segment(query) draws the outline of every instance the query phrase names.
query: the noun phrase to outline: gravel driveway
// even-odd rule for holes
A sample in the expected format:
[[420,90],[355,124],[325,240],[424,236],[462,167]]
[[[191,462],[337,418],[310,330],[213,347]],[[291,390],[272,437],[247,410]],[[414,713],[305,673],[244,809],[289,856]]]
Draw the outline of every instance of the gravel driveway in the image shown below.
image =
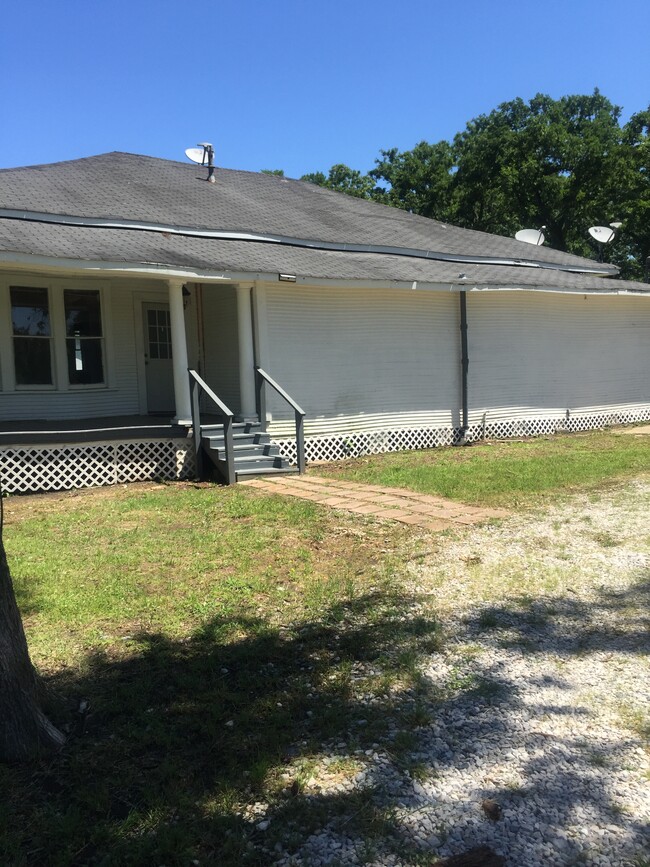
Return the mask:
[[[276,864],[424,864],[486,842],[512,867],[593,865],[649,867],[650,863],[650,675],[648,629],[650,622],[650,480],[639,480],[596,494],[569,499],[556,506],[509,518],[494,526],[472,527],[438,537],[437,550],[410,566],[413,588],[430,600],[447,633],[443,650],[424,661],[431,688],[446,700],[431,705],[428,721],[419,727],[411,761],[422,770],[417,776],[400,770],[382,748],[362,757],[365,767],[348,783],[354,787],[375,786],[377,803],[391,809],[392,824],[410,852],[379,843],[370,856],[366,842],[346,836],[345,827],[333,822],[315,833],[297,855],[280,854]],[[322,794],[328,794],[327,751],[318,783]],[[490,819],[483,804],[487,798],[497,803]]]

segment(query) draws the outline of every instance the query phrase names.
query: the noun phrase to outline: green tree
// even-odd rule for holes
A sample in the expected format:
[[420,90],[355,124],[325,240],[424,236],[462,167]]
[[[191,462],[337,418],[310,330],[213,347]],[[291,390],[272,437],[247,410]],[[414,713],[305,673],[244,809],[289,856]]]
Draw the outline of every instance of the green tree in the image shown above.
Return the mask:
[[623,129],[624,154],[617,167],[616,183],[619,191],[618,208],[618,217],[623,223],[620,232],[611,247],[611,260],[621,267],[621,274],[632,279],[644,279],[644,267],[650,253],[650,108],[633,115]]
[[[528,102],[518,98],[470,121],[452,142],[418,143],[411,151],[383,150],[367,175],[343,165],[334,165],[327,176],[321,172],[304,176],[304,180],[468,228],[511,236],[520,228],[545,228],[547,243],[554,248],[593,258],[601,257],[620,266],[622,277],[642,279],[645,260],[650,254],[650,146],[648,142],[650,108],[633,115],[625,126],[620,126],[621,110],[596,89],[591,95],[569,95],[557,100],[540,93]],[[616,220],[623,224],[613,243],[602,248],[587,232],[591,225],[607,225]]]
[[454,158],[451,145],[446,141],[430,144],[422,140],[413,150],[400,153],[396,148],[381,151],[381,159],[376,160],[376,166],[368,174],[377,181],[383,181],[387,186],[380,200],[388,204],[428,217],[440,220],[449,220],[453,211],[452,201],[454,176]]
[[337,164],[331,167],[327,176],[322,172],[317,172],[304,175],[300,179],[320,186],[348,194],[355,197],[367,199],[375,198],[381,195],[381,191],[376,191],[374,179],[369,175],[353,169],[344,164]]
[[590,225],[606,223],[620,218],[621,192],[618,182],[629,151],[619,122],[621,110],[597,91],[588,96],[567,96],[557,101],[540,93],[527,103],[520,99],[503,104],[489,114],[474,119],[455,137],[454,147],[457,169],[455,176],[455,219],[457,224],[511,236],[518,228],[546,226],[546,237],[553,248],[594,256],[595,248],[587,231]]

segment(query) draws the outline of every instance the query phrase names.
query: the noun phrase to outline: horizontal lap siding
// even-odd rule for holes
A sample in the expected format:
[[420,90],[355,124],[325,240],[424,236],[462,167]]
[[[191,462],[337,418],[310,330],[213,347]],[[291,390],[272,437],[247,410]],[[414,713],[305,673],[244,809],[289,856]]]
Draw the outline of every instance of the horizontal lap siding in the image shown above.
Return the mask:
[[647,374],[650,363],[650,300],[642,298],[504,292],[468,295],[469,373],[470,424],[478,423],[485,412],[488,419],[532,417],[560,418],[569,410],[572,414],[609,411],[650,405],[650,380]]
[[[306,432],[311,435],[360,430],[375,430],[405,427],[447,427],[457,423],[459,398],[458,298],[449,294],[384,290],[327,289],[288,287],[268,287],[268,371],[306,410]],[[273,431],[279,434],[289,427],[286,421],[292,417],[278,400],[272,399]]]

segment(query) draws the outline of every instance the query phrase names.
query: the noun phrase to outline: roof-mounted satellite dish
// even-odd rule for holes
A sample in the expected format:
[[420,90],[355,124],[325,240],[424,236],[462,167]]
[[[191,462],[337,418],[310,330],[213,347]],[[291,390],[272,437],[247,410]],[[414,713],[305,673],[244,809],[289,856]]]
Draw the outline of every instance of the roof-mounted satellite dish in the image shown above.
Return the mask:
[[541,245],[545,242],[545,237],[542,230],[547,227],[543,226],[541,230],[533,229],[523,229],[516,232],[515,239],[534,245]]
[[202,148],[196,147],[192,148],[187,148],[185,151],[186,156],[192,161],[199,164],[204,164],[205,151]]
[[198,143],[197,147],[191,148],[187,148],[185,151],[186,156],[195,163],[208,166],[208,175],[207,180],[212,183],[215,183],[214,172],[214,149],[212,144],[205,142]]
[[597,226],[593,226],[588,229],[588,231],[592,238],[598,242],[604,244],[610,243],[614,238],[616,234],[616,229],[611,227]]

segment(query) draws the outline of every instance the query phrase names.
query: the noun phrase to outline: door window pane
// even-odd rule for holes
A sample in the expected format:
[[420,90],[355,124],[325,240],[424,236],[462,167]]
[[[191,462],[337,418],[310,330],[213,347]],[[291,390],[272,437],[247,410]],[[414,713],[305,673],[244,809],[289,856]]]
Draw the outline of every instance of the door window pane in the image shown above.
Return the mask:
[[172,359],[170,311],[165,309],[147,309],[147,316],[149,351],[149,357],[152,359]]
[[52,385],[52,374],[50,338],[51,330],[48,292],[45,288],[10,287],[16,385]]

